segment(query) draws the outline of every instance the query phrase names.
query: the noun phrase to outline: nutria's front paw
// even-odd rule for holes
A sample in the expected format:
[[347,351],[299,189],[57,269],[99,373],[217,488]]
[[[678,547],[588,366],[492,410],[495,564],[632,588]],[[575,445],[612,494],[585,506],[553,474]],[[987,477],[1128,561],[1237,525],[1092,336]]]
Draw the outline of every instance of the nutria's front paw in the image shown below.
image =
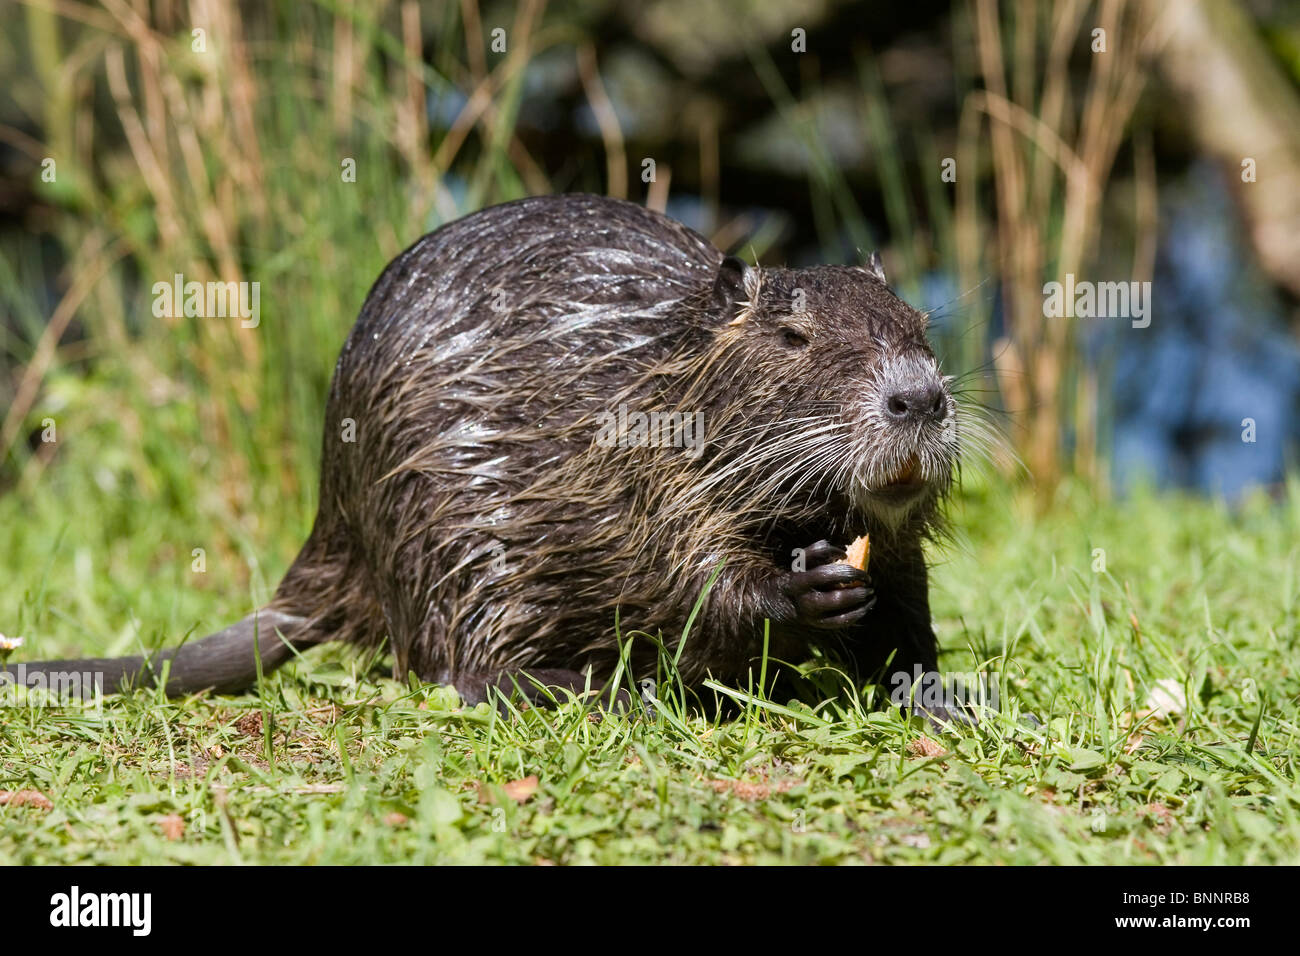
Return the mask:
[[846,549],[823,539],[803,549],[804,566],[808,569],[831,563],[844,563],[846,558]]
[[837,629],[859,622],[875,604],[876,599],[865,572],[846,564],[831,564],[819,566],[789,575],[784,585],[785,594],[793,603],[797,619],[803,624],[822,629]]

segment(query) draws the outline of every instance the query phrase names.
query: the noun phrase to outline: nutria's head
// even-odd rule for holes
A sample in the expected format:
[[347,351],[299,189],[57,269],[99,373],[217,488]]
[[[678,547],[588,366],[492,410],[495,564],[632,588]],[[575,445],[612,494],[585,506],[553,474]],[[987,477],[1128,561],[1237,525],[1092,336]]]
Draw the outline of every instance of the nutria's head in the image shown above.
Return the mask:
[[[781,478],[768,486],[780,506],[814,505],[833,492],[880,526],[897,527],[910,519],[926,521],[951,484],[957,461],[957,405],[925,335],[926,317],[891,293],[875,255],[866,267],[819,266],[796,270],[755,268],[732,256],[722,262],[713,289],[716,359],[732,367],[730,386],[748,401],[746,418],[766,420],[758,429],[732,429],[733,443],[753,472]],[[714,439],[728,445],[727,434]]]

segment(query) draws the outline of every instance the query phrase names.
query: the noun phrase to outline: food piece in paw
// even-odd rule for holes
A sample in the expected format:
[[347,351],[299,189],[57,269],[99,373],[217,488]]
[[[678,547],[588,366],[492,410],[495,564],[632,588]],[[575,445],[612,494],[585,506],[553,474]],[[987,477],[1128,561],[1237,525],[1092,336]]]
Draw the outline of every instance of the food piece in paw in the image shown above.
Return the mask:
[[864,572],[867,570],[870,552],[869,535],[862,535],[854,540],[847,548],[845,562]]
[[[841,564],[848,564],[861,571],[866,572],[869,559],[870,546],[868,536],[864,535],[855,539],[847,548],[845,558],[834,563]],[[836,585],[836,589],[844,589],[855,585],[843,583]]]

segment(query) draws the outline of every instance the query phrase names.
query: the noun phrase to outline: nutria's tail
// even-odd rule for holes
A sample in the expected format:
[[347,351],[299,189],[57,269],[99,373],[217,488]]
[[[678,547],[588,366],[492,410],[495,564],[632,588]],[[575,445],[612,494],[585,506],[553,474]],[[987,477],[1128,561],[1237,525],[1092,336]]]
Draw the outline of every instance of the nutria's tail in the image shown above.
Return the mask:
[[174,697],[205,690],[228,694],[246,690],[257,681],[259,655],[263,674],[288,661],[295,650],[319,642],[320,636],[309,631],[307,619],[264,607],[222,630],[178,649],[161,651],[148,656],[13,663],[0,667],[0,684],[13,683],[57,692],[77,687],[92,695],[97,689],[110,694],[127,687],[155,687],[166,673],[166,694]]

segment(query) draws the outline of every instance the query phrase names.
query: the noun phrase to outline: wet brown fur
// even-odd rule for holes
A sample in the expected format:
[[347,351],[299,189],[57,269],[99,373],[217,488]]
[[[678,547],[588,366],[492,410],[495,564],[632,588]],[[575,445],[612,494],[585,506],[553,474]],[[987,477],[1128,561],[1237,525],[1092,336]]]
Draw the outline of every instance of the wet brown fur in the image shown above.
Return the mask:
[[[319,511],[312,533],[264,612],[295,648],[332,640],[372,649],[389,642],[396,674],[456,684],[469,696],[504,675],[547,668],[609,676],[617,656],[616,614],[623,633],[658,634],[674,648],[707,581],[717,575],[680,659],[683,680],[742,679],[761,651],[764,619],[772,619],[772,655],[796,661],[818,640],[834,639],[869,672],[897,650],[896,667],[936,666],[921,543],[932,531],[955,464],[955,439],[927,426],[901,430],[880,418],[889,376],[937,374],[921,314],[899,300],[869,268],[828,266],[797,270],[743,268],[685,226],[636,205],[592,196],[559,196],[508,203],[465,217],[421,239],[392,262],[374,285],[338,360],[326,411]],[[801,624],[784,592],[795,550],[822,539],[843,544],[869,531],[877,605],[862,622],[832,634]],[[704,412],[706,444],[698,457],[681,448],[611,446],[599,440],[601,414],[630,410]],[[871,491],[913,454],[919,461],[928,491],[905,508],[878,502]],[[653,648],[642,639],[636,666],[649,668]],[[183,692],[203,683],[198,672],[174,685]]]
[[[758,301],[731,303],[714,286],[724,255],[683,225],[634,205],[593,196],[528,199],[469,216],[421,240],[391,264],[374,287],[339,360],[327,411],[320,512],[311,537],[270,606],[312,619],[319,636],[371,647],[390,637],[396,672],[433,680],[542,667],[611,669],[616,656],[615,611],[624,630],[661,634],[672,647],[705,584],[726,559],[680,661],[684,680],[740,677],[759,649],[768,578],[790,564],[792,549],[823,538],[844,542],[870,530],[877,578],[889,578],[888,567],[923,576],[917,552],[935,514],[928,502],[892,528],[855,509],[837,467],[869,456],[847,436],[836,456],[812,454],[780,472],[773,458],[742,459],[755,446],[798,441],[791,417],[853,417],[873,389],[871,373],[882,352],[930,354],[922,318],[863,268],[765,269],[751,285]],[[622,405],[640,411],[703,410],[710,445],[697,460],[676,448],[599,446],[597,416]],[[778,649],[797,655],[814,636],[795,627],[779,629]],[[807,334],[808,346],[795,355],[780,336],[791,322]],[[945,489],[950,473],[942,460],[934,466],[937,493]],[[356,421],[355,443],[340,441],[345,419]],[[805,292],[803,314],[790,308],[795,288]]]

